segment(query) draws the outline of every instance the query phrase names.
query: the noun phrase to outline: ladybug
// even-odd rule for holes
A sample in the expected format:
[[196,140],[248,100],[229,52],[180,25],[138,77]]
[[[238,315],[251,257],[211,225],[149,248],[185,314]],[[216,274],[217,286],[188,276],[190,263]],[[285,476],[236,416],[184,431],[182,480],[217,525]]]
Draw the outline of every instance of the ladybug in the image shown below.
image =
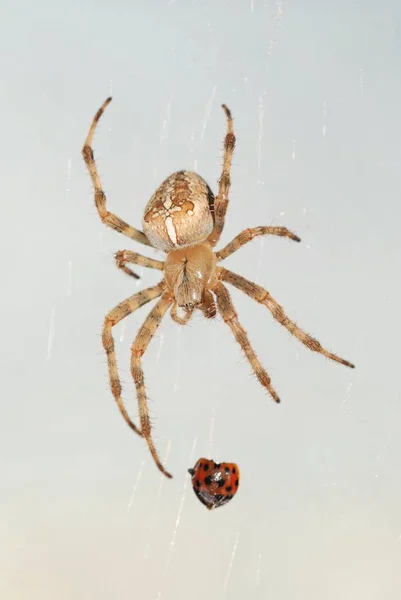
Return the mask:
[[210,510],[222,506],[230,501],[236,493],[239,485],[240,473],[238,466],[234,463],[217,463],[210,459],[200,458],[193,468],[188,469],[190,476],[191,474],[193,490],[200,501]]

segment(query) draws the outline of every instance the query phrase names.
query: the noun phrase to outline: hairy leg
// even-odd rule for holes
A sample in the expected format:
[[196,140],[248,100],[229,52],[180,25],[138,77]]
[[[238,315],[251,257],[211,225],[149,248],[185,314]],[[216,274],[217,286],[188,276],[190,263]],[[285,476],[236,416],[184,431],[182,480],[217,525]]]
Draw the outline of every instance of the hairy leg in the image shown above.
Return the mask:
[[223,284],[220,282],[212,289],[216,295],[218,309],[223,319],[231,329],[237,341],[240,345],[250,363],[252,368],[260,383],[270,394],[278,404],[280,400],[271,383],[271,379],[259,361],[250,343],[246,332],[240,323],[232,302],[230,294]]
[[213,247],[217,244],[224,227],[226,213],[229,201],[229,194],[231,183],[230,172],[232,159],[234,151],[236,138],[233,129],[233,121],[231,113],[226,105],[221,105],[227,117],[227,131],[224,142],[224,151],[222,175],[219,180],[218,194],[215,199],[214,213],[215,215],[215,222],[213,230],[208,239]]
[[284,227],[261,226],[256,228],[247,229],[243,231],[221,250],[216,253],[218,260],[223,260],[238,250],[243,246],[258,236],[269,235],[269,234],[283,237],[287,237],[295,241],[300,242],[300,238],[286,228]]
[[103,346],[106,352],[108,364],[110,386],[114,397],[122,415],[127,423],[137,434],[142,435],[141,432],[131,420],[123,404],[121,396],[121,386],[119,378],[112,329],[115,325],[145,304],[161,295],[164,289],[164,281],[157,285],[139,292],[130,297],[119,304],[106,315],[102,333],[102,338]]
[[111,101],[111,96],[103,104],[94,117],[82,150],[83,157],[87,166],[93,185],[95,194],[95,202],[100,218],[104,224],[122,233],[128,237],[145,245],[151,246],[151,244],[143,232],[132,227],[114,214],[109,212],[106,207],[106,196],[102,188],[100,177],[95,162],[92,144],[94,134],[97,124],[105,109]]
[[141,427],[142,434],[145,438],[153,458],[160,471],[170,478],[173,477],[165,469],[160,460],[151,436],[151,428],[144,380],[144,376],[141,364],[141,358],[145,352],[161,321],[173,300],[170,295],[165,294],[156,304],[149,314],[138,332],[131,349],[131,370],[134,380],[137,392]]
[[334,361],[354,369],[354,365],[348,361],[330,352],[323,348],[319,341],[318,341],[298,327],[296,324],[287,317],[283,309],[265,289],[250,281],[224,268],[219,268],[220,279],[229,283],[269,309],[275,319],[308,348],[313,351],[321,354]]
[[127,263],[135,264],[146,267],[160,270],[164,270],[164,262],[156,260],[128,250],[121,250],[123,251],[118,251],[115,255],[116,264],[118,268],[123,270],[127,274],[137,279],[141,278],[136,273],[126,266]]

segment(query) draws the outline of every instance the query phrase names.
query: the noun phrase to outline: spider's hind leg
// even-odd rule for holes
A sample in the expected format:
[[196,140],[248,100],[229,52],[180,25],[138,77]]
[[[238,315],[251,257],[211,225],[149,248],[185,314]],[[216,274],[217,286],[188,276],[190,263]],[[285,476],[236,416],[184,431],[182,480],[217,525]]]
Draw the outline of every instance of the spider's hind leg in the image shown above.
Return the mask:
[[218,193],[215,199],[214,207],[215,221],[214,227],[208,239],[210,243],[214,246],[218,243],[225,224],[225,218],[229,201],[229,195],[231,184],[231,175],[230,177],[232,159],[234,151],[236,140],[233,128],[233,121],[231,113],[227,106],[223,104],[222,107],[225,113],[227,120],[227,130],[224,142],[224,152],[222,173],[218,183]]
[[96,207],[99,215],[103,223],[107,226],[119,232],[136,241],[148,246],[152,245],[143,232],[134,228],[114,214],[108,211],[106,204],[106,195],[103,189],[96,164],[92,147],[93,138],[98,122],[106,108],[111,101],[109,96],[100,108],[93,119],[82,150],[82,154],[91,178],[94,190],[94,198]]

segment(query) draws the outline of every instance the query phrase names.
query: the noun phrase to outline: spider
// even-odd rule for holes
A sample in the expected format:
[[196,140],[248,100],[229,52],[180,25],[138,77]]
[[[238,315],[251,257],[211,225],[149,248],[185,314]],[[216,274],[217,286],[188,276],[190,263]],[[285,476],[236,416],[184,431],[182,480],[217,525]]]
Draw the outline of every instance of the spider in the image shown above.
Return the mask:
[[[232,285],[267,308],[275,319],[309,349],[353,369],[353,364],[326,350],[318,341],[302,330],[287,317],[283,309],[265,289],[237,274],[220,266],[218,264],[257,236],[274,235],[300,242],[300,238],[285,227],[262,226],[244,230],[220,251],[213,251],[223,231],[229,200],[231,163],[236,140],[231,112],[226,105],[222,105],[227,121],[222,172],[216,197],[204,179],[194,172],[184,170],[173,173],[157,189],[146,206],[143,219],[143,231],[134,228],[106,209],[106,200],[94,158],[92,142],[97,123],[111,100],[110,96],[97,112],[92,122],[82,151],[94,188],[94,200],[102,222],[133,240],[166,252],[166,261],[159,261],[128,250],[115,253],[116,266],[132,277],[139,278],[126,264],[134,264],[163,271],[163,278],[159,283],[136,293],[120,303],[106,315],[102,332],[102,341],[107,357],[111,391],[125,420],[134,432],[144,437],[154,461],[161,472],[168,477],[172,477],[163,466],[153,442],[141,359],[168,309],[173,320],[182,326],[188,322],[196,308],[207,318],[214,318],[218,311],[244,352],[258,380],[276,402],[280,401],[268,374],[259,361],[239,320],[230,295],[225,283]],[[112,330],[117,324],[142,306],[159,298],[141,326],[131,347],[131,372],[135,383],[139,406],[140,430],[132,421],[123,404]]]

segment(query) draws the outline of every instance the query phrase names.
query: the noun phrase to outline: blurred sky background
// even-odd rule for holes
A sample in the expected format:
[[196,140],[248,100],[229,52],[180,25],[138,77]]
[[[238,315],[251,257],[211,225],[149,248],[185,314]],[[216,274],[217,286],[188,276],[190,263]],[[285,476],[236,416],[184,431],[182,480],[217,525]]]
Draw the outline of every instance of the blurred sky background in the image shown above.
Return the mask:
[[[400,263],[401,7],[399,1],[176,0],[35,2],[3,0],[0,8],[1,254],[0,547],[0,597],[5,600],[132,600],[225,600],[295,600],[397,600],[401,593],[401,532]],[[179,169],[195,169],[216,189],[226,125],[221,103],[232,108],[238,144],[233,161],[231,200],[221,247],[247,226],[283,224],[301,236],[301,245],[277,238],[258,239],[228,259],[225,266],[266,287],[298,324],[357,367],[354,372],[308,351],[273,319],[268,311],[237,291],[232,292],[239,317],[283,402],[277,407],[257,382],[227,326],[220,319],[209,323],[199,313],[184,329],[166,318],[143,359],[156,443],[175,479],[164,480],[153,464],[144,442],[131,432],[119,414],[110,391],[100,334],[105,312],[138,289],[157,283],[160,273],[142,269],[139,284],[114,268],[113,252],[124,249],[162,256],[102,226],[94,206],[91,183],[80,153],[93,114],[110,93],[114,98],[99,126],[93,147],[111,211],[139,228],[147,199],[166,176]],[[239,463],[242,476],[239,494],[225,507],[209,513],[193,494],[187,469],[201,456]],[[130,344],[150,307],[143,308],[114,330],[126,406],[136,419],[137,406],[129,369]]]

